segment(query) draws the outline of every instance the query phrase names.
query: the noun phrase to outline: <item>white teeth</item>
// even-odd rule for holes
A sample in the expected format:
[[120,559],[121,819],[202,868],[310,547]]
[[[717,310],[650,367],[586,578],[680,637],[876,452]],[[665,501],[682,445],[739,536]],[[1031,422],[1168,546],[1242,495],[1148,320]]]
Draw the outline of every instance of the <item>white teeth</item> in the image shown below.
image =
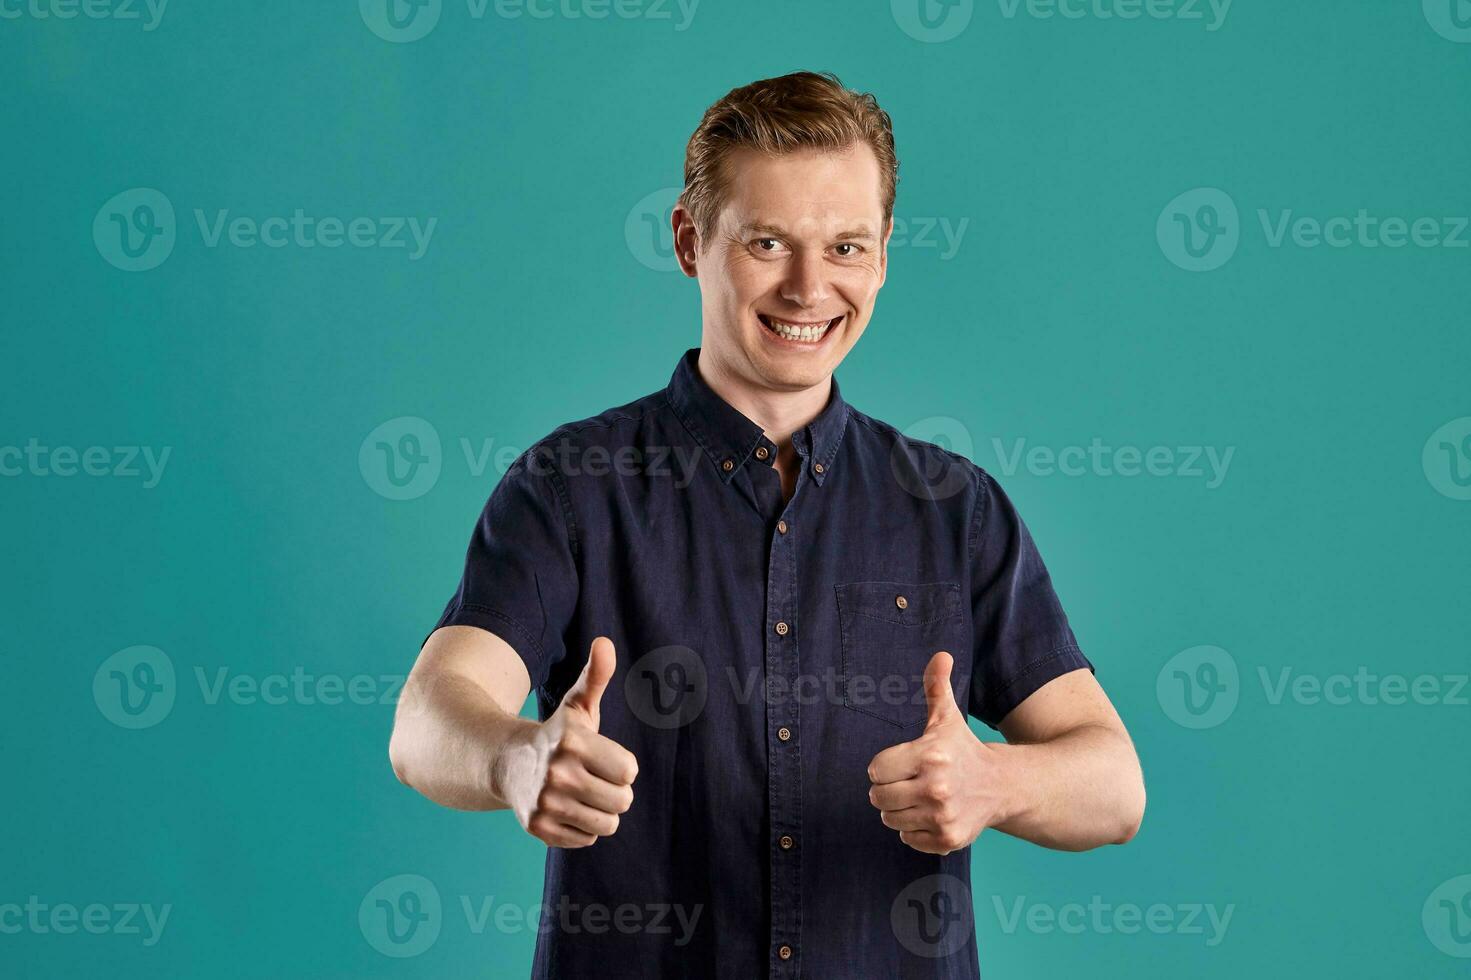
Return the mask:
[[831,325],[831,321],[819,326],[800,326],[788,324],[779,321],[767,319],[774,332],[785,339],[807,342],[816,342],[822,338]]

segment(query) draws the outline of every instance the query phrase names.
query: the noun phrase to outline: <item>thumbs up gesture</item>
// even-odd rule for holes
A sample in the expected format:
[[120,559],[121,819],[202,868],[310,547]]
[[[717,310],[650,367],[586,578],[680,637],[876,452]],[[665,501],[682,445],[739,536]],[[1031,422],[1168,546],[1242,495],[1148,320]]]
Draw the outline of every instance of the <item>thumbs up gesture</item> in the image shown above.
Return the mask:
[[617,831],[620,815],[629,809],[633,801],[632,785],[637,773],[637,761],[631,752],[599,733],[601,700],[616,668],[616,652],[608,637],[596,638],[583,671],[557,709],[544,723],[529,728],[529,737],[506,752],[502,760],[506,770],[499,781],[519,822],[531,835],[554,847],[572,848],[588,846]]
[[871,784],[869,800],[879,811],[884,825],[899,832],[901,841],[919,851],[941,855],[969,846],[987,826],[996,824],[1001,808],[1001,764],[996,746],[980,741],[969,728],[964,715],[955,700],[950,681],[953,659],[948,652],[939,651],[930,660],[923,675],[928,714],[925,730],[917,739],[887,748],[874,757],[867,769]]

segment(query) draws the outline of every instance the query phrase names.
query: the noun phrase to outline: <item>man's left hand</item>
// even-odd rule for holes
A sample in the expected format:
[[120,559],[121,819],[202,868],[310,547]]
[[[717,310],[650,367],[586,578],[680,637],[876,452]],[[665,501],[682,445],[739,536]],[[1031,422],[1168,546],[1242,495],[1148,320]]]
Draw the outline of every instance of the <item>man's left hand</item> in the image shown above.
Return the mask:
[[899,832],[900,840],[918,851],[942,855],[969,846],[985,828],[1005,820],[1005,769],[1002,757],[1007,746],[982,742],[969,728],[964,713],[956,703],[950,681],[953,659],[948,652],[939,651],[929,661],[923,678],[928,714],[925,730],[917,739],[887,748],[874,757],[867,770],[872,785],[868,796],[886,826]]

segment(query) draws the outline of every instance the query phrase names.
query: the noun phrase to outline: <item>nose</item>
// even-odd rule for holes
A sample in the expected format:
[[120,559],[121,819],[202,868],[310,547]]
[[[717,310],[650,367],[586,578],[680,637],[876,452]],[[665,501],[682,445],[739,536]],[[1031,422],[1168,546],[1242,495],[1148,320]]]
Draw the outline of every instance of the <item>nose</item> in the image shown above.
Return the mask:
[[787,273],[781,288],[781,297],[796,306],[806,309],[813,309],[822,306],[828,298],[830,293],[823,256],[820,251],[802,250],[794,255],[787,268]]

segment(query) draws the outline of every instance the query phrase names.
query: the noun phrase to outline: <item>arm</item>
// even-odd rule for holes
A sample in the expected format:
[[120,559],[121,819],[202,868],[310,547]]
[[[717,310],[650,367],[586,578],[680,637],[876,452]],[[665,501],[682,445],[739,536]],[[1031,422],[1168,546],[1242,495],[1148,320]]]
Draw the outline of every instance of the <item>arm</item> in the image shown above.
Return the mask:
[[1007,790],[1002,811],[992,825],[1005,833],[1043,846],[1065,850],[1084,850],[1104,844],[1129,842],[1137,833],[1145,810],[1145,789],[1140,765],[1132,742],[1114,707],[1090,670],[1079,669],[1057,677],[1032,694],[1002,720],[999,727],[1008,744],[991,744],[1002,763]]
[[494,777],[504,748],[510,740],[523,740],[536,723],[518,716],[531,688],[526,667],[506,641],[491,633],[471,626],[450,626],[435,631],[426,642],[406,682],[396,712],[389,750],[393,769],[400,780],[440,805],[465,810],[492,810],[508,808]]
[[526,831],[555,847],[584,847],[617,830],[618,816],[629,808],[637,765],[632,754],[598,732],[600,699],[614,671],[616,656],[610,640],[595,640],[583,673],[545,724],[518,717],[531,685],[524,663],[504,639],[472,626],[448,626],[435,631],[427,641],[407,681],[397,709],[388,753],[398,779],[441,805],[468,810],[512,809]]
[[1142,820],[1145,798],[1141,769],[1125,728],[1091,672],[1078,669],[1053,679],[1012,710],[999,724],[1008,744],[982,742],[969,728],[950,688],[951,656],[943,651],[932,658],[924,678],[930,717],[921,738],[883,750],[869,766],[870,798],[886,826],[899,831],[903,841],[921,851],[943,854],[970,845],[987,826],[1053,849],[1080,850],[1132,840]]

